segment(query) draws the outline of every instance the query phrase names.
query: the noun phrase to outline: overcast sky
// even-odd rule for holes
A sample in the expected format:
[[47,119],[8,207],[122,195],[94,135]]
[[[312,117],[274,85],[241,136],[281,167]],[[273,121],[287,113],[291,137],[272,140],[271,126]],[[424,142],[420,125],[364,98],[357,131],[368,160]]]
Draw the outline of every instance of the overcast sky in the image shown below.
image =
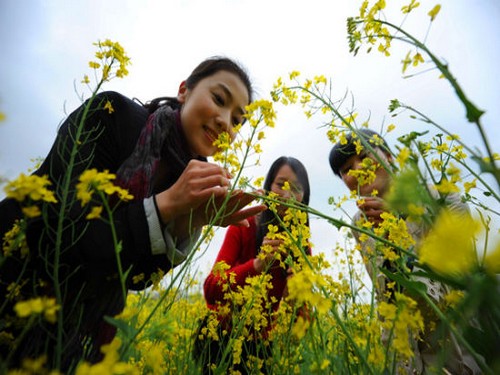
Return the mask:
[[[31,159],[45,156],[54,140],[58,125],[80,102],[73,87],[81,91],[80,79],[89,71],[87,63],[93,58],[95,41],[108,38],[121,43],[132,60],[129,76],[122,80],[115,80],[104,87],[144,101],[160,96],[176,94],[179,84],[201,60],[213,55],[225,55],[240,61],[249,71],[259,96],[265,97],[278,77],[297,69],[304,76],[325,75],[333,80],[335,97],[341,97],[348,91],[354,99],[354,106],[363,118],[370,116],[370,126],[376,130],[394,121],[398,128],[387,139],[393,145],[398,136],[412,129],[420,129],[421,124],[407,117],[389,118],[386,109],[390,99],[397,98],[420,109],[474,146],[480,144],[476,128],[465,121],[464,112],[448,83],[438,79],[435,71],[410,79],[402,79],[400,62],[408,48],[395,49],[390,59],[375,52],[367,55],[362,51],[356,58],[349,54],[346,35],[346,18],[355,15],[361,1],[341,0],[172,0],[166,1],[108,0],[71,1],[63,0],[1,0],[0,5],[0,110],[8,117],[0,126],[0,176],[13,178],[33,165]],[[449,0],[441,2],[442,9],[431,30],[427,44],[448,62],[451,70],[473,102],[486,111],[483,122],[494,151],[500,151],[500,93],[499,63],[500,3],[496,0]],[[299,110],[279,107],[278,127],[269,131],[263,146],[262,167],[248,172],[257,176],[264,175],[272,161],[282,155],[294,156],[303,161],[309,171],[312,188],[311,205],[336,217],[341,216],[327,205],[328,197],[345,194],[346,190],[330,171],[327,160],[330,145],[318,121],[306,120]],[[313,219],[313,251],[323,251],[330,255],[338,237],[337,229]],[[416,16],[410,15],[408,27],[422,38],[428,25],[427,13],[437,2],[422,0]],[[217,251],[219,238],[199,264],[202,272],[207,272]],[[388,1],[388,6],[394,3],[404,5],[405,1]]]

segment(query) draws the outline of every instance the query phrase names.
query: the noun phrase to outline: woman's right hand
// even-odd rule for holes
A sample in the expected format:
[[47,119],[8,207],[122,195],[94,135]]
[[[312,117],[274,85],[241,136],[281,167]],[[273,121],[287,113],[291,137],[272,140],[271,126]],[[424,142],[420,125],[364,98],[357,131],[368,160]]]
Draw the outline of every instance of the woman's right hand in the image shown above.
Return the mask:
[[280,239],[271,239],[266,236],[263,240],[262,247],[267,248],[271,247],[271,251],[266,251],[264,257],[259,256],[254,259],[254,267],[256,271],[261,272],[265,270],[269,269],[276,259],[279,253],[283,252],[282,245],[284,240]]
[[156,195],[155,199],[160,212],[161,220],[164,225],[175,220],[179,230],[189,232],[191,228],[198,228],[210,223],[220,209],[224,206],[224,213],[214,225],[225,226],[232,224],[246,225],[246,218],[253,216],[267,208],[263,204],[243,209],[247,205],[257,197],[238,191],[233,192],[228,199],[227,196],[230,185],[230,174],[223,168],[215,164],[195,160],[191,160],[177,181],[168,189]]
[[191,160],[177,181],[168,189],[156,195],[156,200],[159,211],[160,211],[161,221],[165,224],[180,216],[187,214],[212,198],[222,197],[227,194],[230,184],[230,175],[225,169],[215,164],[196,160]]

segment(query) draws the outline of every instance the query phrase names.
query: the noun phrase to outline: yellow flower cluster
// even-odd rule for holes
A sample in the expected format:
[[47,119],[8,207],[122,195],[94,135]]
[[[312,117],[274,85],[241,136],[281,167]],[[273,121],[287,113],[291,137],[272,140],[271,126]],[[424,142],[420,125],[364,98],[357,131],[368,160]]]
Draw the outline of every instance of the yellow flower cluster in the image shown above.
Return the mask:
[[300,271],[294,274],[288,281],[288,286],[289,298],[299,305],[306,304],[314,306],[319,315],[325,314],[332,308],[332,300],[323,292],[323,288],[327,287],[327,281],[323,275],[310,268],[305,267]]
[[268,127],[273,128],[275,127],[276,113],[274,109],[273,104],[268,100],[264,99],[260,99],[254,101],[245,108],[246,112],[245,117],[253,128],[257,127],[259,123],[264,122]]
[[[479,229],[478,223],[474,221],[470,215],[447,210],[443,210],[437,219],[432,229],[423,242],[419,250],[419,258],[422,263],[429,265],[432,269],[441,274],[454,276],[458,276],[466,274],[477,267],[477,260],[473,240],[474,236],[478,233]],[[453,256],[449,255],[452,248]]]
[[119,349],[121,345],[121,339],[115,338],[110,344],[102,346],[101,350],[104,355],[104,359],[100,362],[96,364],[90,364],[86,362],[81,363],[77,368],[75,374],[80,375],[139,375],[140,371],[132,364],[121,362],[120,359]]
[[378,168],[381,168],[380,164],[375,161],[371,158],[366,157],[362,161],[360,169],[350,169],[347,174],[351,176],[356,178],[359,186],[370,185],[375,181],[376,177],[376,172]]
[[127,190],[114,185],[111,181],[115,179],[117,175],[109,173],[106,169],[104,172],[99,172],[95,169],[85,170],[80,176],[78,184],[76,185],[77,195],[76,194],[77,199],[81,201],[82,206],[88,204],[91,200],[94,192],[103,192],[108,195],[117,194],[121,200],[126,201],[133,199],[133,197]]
[[278,102],[284,105],[290,105],[299,102],[304,109],[304,113],[308,119],[315,113],[318,112],[325,114],[332,111],[332,105],[323,95],[327,86],[328,82],[327,78],[323,75],[318,75],[311,79],[304,79],[303,83],[299,81],[300,72],[294,71],[289,74],[289,82],[285,82],[281,76],[273,85],[273,89],[270,94],[273,101]]
[[56,300],[54,298],[40,297],[28,300],[17,302],[14,308],[15,312],[19,317],[24,318],[34,315],[43,314],[44,318],[51,323],[55,323],[57,319],[57,311],[59,310],[59,306],[56,304]]
[[[92,43],[99,49],[95,54],[97,61],[89,61],[89,67],[95,70],[102,69],[102,75],[97,82],[103,83],[102,82],[108,81],[115,77],[122,78],[129,74],[126,66],[130,65],[130,59],[126,54],[122,46],[118,42],[114,42],[108,39]],[[81,82],[85,84],[91,83],[89,78],[86,74]],[[118,63],[118,67],[114,70],[115,63]],[[107,108],[111,114],[112,109]]]
[[[386,21],[386,17],[381,14],[386,8],[386,0],[379,0],[370,6],[370,0],[364,0],[360,8],[358,17],[348,19],[348,34],[350,50],[356,54],[363,43],[367,43],[369,45],[367,52],[370,52],[375,44],[379,41],[378,50],[388,56],[390,55],[391,40],[395,38],[400,39],[406,39],[399,32],[401,25],[397,26]],[[415,66],[424,62],[423,58],[417,47],[417,51],[413,53],[410,50],[402,61],[402,70],[404,75],[409,65]],[[419,1],[411,0],[408,4],[401,7],[401,12],[405,17],[421,5]],[[436,4],[428,13],[431,22],[433,22],[440,10],[441,6]],[[417,45],[412,40],[408,38],[409,43]],[[394,33],[389,32],[389,27],[393,29]]]
[[415,241],[409,232],[405,220],[397,217],[393,214],[388,212],[384,212],[380,215],[383,220],[378,227],[373,230],[377,235],[381,237],[385,237],[394,245],[404,249],[410,249],[414,244],[415,246]]
[[422,56],[419,52],[414,53],[411,57],[412,51],[409,51],[404,59],[401,61],[402,65],[402,73],[404,74],[409,66],[411,65],[415,67],[419,65],[417,64],[424,63],[424,60]]
[[412,341],[418,338],[424,327],[423,318],[419,310],[415,301],[406,295],[399,293],[395,293],[395,304],[391,304],[386,302],[381,302],[378,309],[379,315],[383,318],[382,327],[391,333],[390,338],[392,347],[396,353],[405,359],[411,359],[414,355],[414,351],[412,347]]
[[15,199],[19,202],[23,202],[26,198],[35,201],[43,201],[51,203],[56,203],[57,201],[52,191],[48,190],[46,186],[52,185],[47,176],[42,176],[32,175],[26,176],[25,174],[21,173],[17,179],[9,182],[4,189],[7,197]]
[[[239,176],[242,169],[249,166],[249,161],[250,157],[256,157],[254,164],[258,166],[262,149],[259,142],[266,137],[264,130],[267,127],[274,127],[276,116],[272,102],[262,99],[253,102],[246,106],[246,112],[244,116],[250,126],[245,128],[241,124],[232,129],[237,138],[241,138],[234,140],[231,144],[232,136],[227,133],[222,133],[214,143],[217,147],[217,151],[213,157],[214,161],[222,164],[231,174]],[[236,180],[236,184],[242,188],[250,183],[247,178],[243,178],[240,180]]]
[[21,173],[17,179],[9,182],[4,189],[7,197],[12,198],[23,203],[22,211],[26,217],[31,218],[36,217],[41,215],[41,211],[39,207],[33,203],[40,202],[57,203],[54,193],[46,188],[51,183],[47,176],[27,175]]
[[402,13],[405,14],[409,13],[410,12],[414,9],[420,6],[420,3],[415,0],[411,0],[410,4],[406,5],[401,8]]
[[242,151],[243,142],[239,141],[232,143],[230,142],[232,141],[230,135],[226,132],[222,132],[219,136],[217,140],[214,141],[213,145],[217,147],[217,152],[213,156],[213,160],[222,164],[231,174],[235,175],[241,169],[241,165],[240,161],[238,157],[238,152]]
[[47,361],[47,357],[48,356],[44,355],[34,359],[28,358],[23,359],[22,364],[22,368],[8,371],[6,375],[61,375],[61,372],[57,370],[50,370],[45,367]]
[[29,253],[24,226],[25,226],[24,220],[16,220],[13,226],[9,231],[5,233],[3,239],[2,248],[4,256],[9,256],[15,251],[20,250],[21,258],[24,258]]

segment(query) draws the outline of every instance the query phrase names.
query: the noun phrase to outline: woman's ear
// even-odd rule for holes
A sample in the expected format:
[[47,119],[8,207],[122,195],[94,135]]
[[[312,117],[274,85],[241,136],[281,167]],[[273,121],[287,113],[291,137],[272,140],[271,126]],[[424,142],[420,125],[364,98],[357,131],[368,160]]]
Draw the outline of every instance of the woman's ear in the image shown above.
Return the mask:
[[186,81],[182,81],[179,87],[177,97],[178,101],[182,104],[185,102],[188,92],[189,91],[186,85]]

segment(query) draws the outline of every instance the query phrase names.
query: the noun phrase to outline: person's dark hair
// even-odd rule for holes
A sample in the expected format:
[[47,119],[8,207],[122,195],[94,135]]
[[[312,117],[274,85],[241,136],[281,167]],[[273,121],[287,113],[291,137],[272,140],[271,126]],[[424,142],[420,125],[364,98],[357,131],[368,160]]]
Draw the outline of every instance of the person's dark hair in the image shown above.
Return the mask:
[[[200,63],[191,73],[185,81],[186,88],[192,89],[203,79],[213,75],[220,71],[225,71],[234,74],[241,79],[247,89],[249,97],[249,104],[253,99],[253,90],[251,81],[248,74],[244,68],[230,58],[215,56],[207,59]],[[151,113],[153,112],[162,105],[167,104],[175,108],[179,108],[180,104],[176,97],[161,97],[154,99],[144,105]]]
[[[274,161],[269,170],[265,179],[263,187],[266,193],[271,192],[271,187],[281,167],[288,165],[296,175],[299,182],[303,190],[303,195],[302,204],[307,205],[309,204],[310,194],[310,185],[307,171],[304,165],[297,159],[293,157],[282,156]],[[257,234],[256,241],[257,249],[259,249],[262,244],[263,240],[267,233],[269,224],[275,224],[277,221],[275,213],[270,210],[266,210],[260,214],[257,229]],[[309,225],[308,220],[306,225]]]
[[348,158],[356,154],[356,146],[355,142],[361,138],[365,141],[370,143],[375,148],[379,148],[386,153],[390,154],[391,152],[384,138],[383,138],[376,132],[370,129],[362,128],[350,133],[346,137],[347,143],[343,144],[341,142],[337,142],[330,151],[329,157],[329,161],[331,168],[335,175],[341,177],[340,171],[341,167],[345,164]]

